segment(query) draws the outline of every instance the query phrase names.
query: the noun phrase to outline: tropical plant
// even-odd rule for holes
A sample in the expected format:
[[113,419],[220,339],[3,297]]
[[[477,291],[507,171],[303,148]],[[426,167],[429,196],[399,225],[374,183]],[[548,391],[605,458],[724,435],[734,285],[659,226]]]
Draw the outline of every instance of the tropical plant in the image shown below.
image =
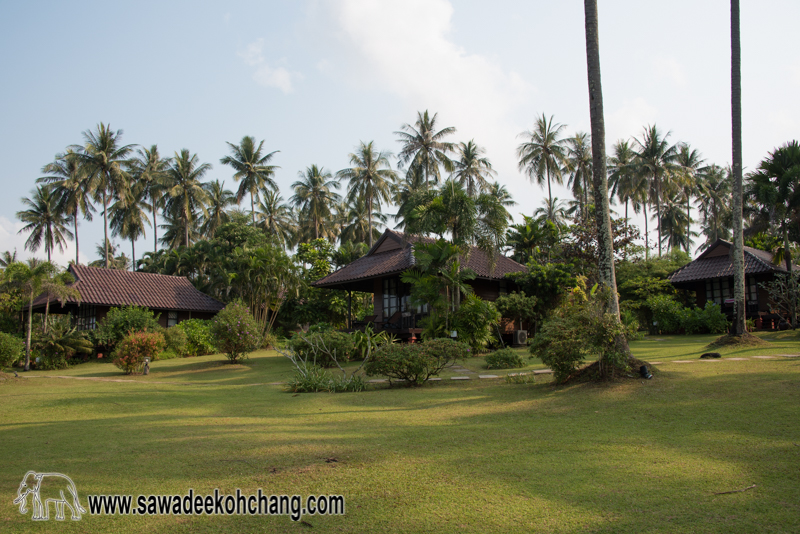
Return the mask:
[[106,316],[97,323],[97,327],[91,334],[96,345],[101,345],[112,351],[129,333],[146,332],[158,332],[161,328],[158,323],[158,315],[148,308],[136,306],[111,307]]
[[580,220],[585,220],[589,214],[590,195],[592,191],[592,156],[589,135],[583,132],[579,132],[567,140],[567,164],[566,169],[569,173],[568,184],[572,191],[574,197],[578,202],[578,211]]
[[365,199],[363,198],[357,198],[347,206],[347,212],[343,222],[343,226],[340,237],[342,243],[352,242],[371,243],[366,247],[371,248],[373,241],[379,237],[381,233],[378,227],[386,224],[387,217],[379,211],[375,212],[370,212],[365,204]]
[[21,359],[25,353],[25,345],[23,341],[12,335],[4,332],[0,332],[0,370],[6,367],[9,367]]
[[560,185],[563,181],[561,169],[567,162],[565,139],[560,138],[561,133],[565,126],[553,122],[553,115],[548,122],[544,114],[537,119],[534,130],[524,132],[518,136],[526,140],[518,146],[517,151],[519,170],[525,173],[531,181],[543,186],[546,180],[548,191],[549,206],[554,204],[550,182],[554,181]]
[[[104,234],[105,243],[108,243],[108,224],[109,202],[114,198],[121,198],[127,195],[130,182],[128,175],[124,168],[135,145],[121,145],[122,130],[113,131],[110,126],[100,122],[95,132],[87,131],[83,133],[85,145],[71,147],[82,168],[85,173],[89,184],[88,189],[93,192],[95,199],[101,202],[103,206]],[[104,255],[108,260],[109,256],[107,249]]]
[[17,212],[16,217],[26,225],[17,233],[31,233],[25,243],[25,249],[35,252],[43,245],[47,255],[47,262],[51,261],[51,254],[54,248],[58,247],[59,251],[63,251],[67,239],[72,239],[73,235],[67,226],[70,221],[68,217],[59,209],[57,197],[48,186],[38,186],[32,193],[32,199],[22,197],[21,201],[28,209]]
[[406,386],[420,386],[432,376],[438,375],[445,367],[452,366],[455,362],[471,355],[471,351],[468,345],[448,339],[433,339],[422,343],[412,344],[386,344],[376,351],[373,358],[366,363],[364,369],[367,376],[383,376],[388,377],[390,386],[396,381],[404,382]]
[[[689,237],[692,233],[691,228],[691,223],[694,222],[691,218],[691,208],[692,200],[698,196],[699,192],[699,187],[698,178],[702,171],[702,165],[705,161],[698,150],[694,149],[687,143],[679,143],[676,161],[679,167],[678,175],[679,177],[679,185],[683,194],[686,210],[686,229],[683,233]],[[691,243],[685,242],[687,248]],[[689,252],[688,248],[684,249]]]
[[167,173],[167,192],[169,196],[167,203],[167,208],[173,220],[180,219],[184,232],[184,246],[190,246],[190,225],[196,225],[197,210],[201,212],[204,217],[208,217],[208,211],[206,207],[210,200],[208,193],[200,181],[205,174],[211,169],[211,165],[207,163],[200,163],[196,154],[192,155],[188,149],[182,149],[171,161]]
[[625,206],[624,217],[626,221],[626,234],[629,223],[629,204],[633,209],[634,213],[639,213],[643,208],[645,212],[644,222],[645,226],[645,236],[648,232],[647,226],[648,222],[647,212],[648,188],[647,180],[637,172],[634,165],[635,159],[635,153],[628,141],[620,140],[613,147],[614,155],[609,158],[609,185],[612,196],[616,196]]
[[389,162],[389,153],[377,151],[373,146],[373,141],[367,143],[361,142],[355,153],[349,155],[351,167],[337,172],[337,179],[348,179],[348,202],[357,205],[360,201],[365,204],[368,226],[367,236],[370,248],[373,243],[373,217],[369,216],[377,211],[380,215],[381,202],[388,202],[390,198],[391,186],[397,177]]
[[49,183],[53,194],[58,198],[58,206],[57,211],[73,218],[74,235],[76,251],[76,264],[79,264],[78,214],[82,215],[86,220],[91,221],[94,208],[91,201],[90,183],[86,175],[81,168],[79,160],[75,155],[74,151],[68,149],[65,154],[58,154],[53,162],[44,166],[41,171],[47,175],[37,179],[37,182]]
[[257,217],[258,221],[258,226],[268,235],[273,236],[278,243],[285,248],[291,247],[295,242],[295,235],[297,231],[297,225],[294,212],[291,206],[283,204],[284,199],[277,191],[267,190],[265,189],[262,193],[262,199],[259,204]]
[[526,366],[524,361],[517,351],[510,348],[505,348],[492,352],[485,356],[486,366],[487,369],[503,369],[520,368]]
[[149,208],[146,201],[144,183],[140,182],[131,187],[128,195],[121,198],[111,206],[110,211],[111,216],[110,225],[112,232],[112,236],[118,236],[131,241],[132,251],[131,264],[134,270],[136,266],[135,243],[137,239],[145,236],[145,226],[151,223],[145,211]]
[[340,183],[334,179],[331,173],[323,168],[316,165],[312,165],[305,170],[307,171],[298,173],[300,180],[292,184],[295,193],[290,200],[294,206],[298,208],[309,222],[313,224],[315,240],[320,237],[320,225],[331,216],[334,204],[340,200],[340,196],[331,190],[340,188]]
[[455,149],[458,158],[453,161],[454,172],[450,176],[465,188],[468,195],[474,198],[481,192],[488,189],[489,185],[488,179],[492,176],[496,175],[488,158],[484,157],[485,149],[476,145],[473,139],[466,143],[460,142]]
[[456,132],[455,127],[446,127],[436,132],[438,112],[431,117],[426,109],[425,113],[418,112],[415,125],[403,124],[400,131],[394,133],[401,138],[397,141],[402,144],[402,148],[398,155],[399,164],[401,168],[408,164],[408,175],[417,175],[423,178],[424,188],[428,189],[431,179],[435,185],[440,182],[440,165],[448,172],[455,170],[448,154],[454,151],[454,144],[442,140],[447,136]]
[[732,217],[731,199],[733,182],[731,171],[712,164],[704,169],[698,178],[699,200],[699,209],[703,218],[702,231],[707,241],[701,246],[707,246],[720,239],[731,239]]
[[[95,248],[98,259],[87,264],[91,267],[106,268],[120,270],[128,270],[132,264],[130,259],[122,252],[117,255],[120,247],[116,244],[112,242],[105,244],[101,243],[97,244]],[[106,261],[106,251],[109,254],[108,261]]]
[[240,303],[233,302],[229,304],[215,316],[212,322],[212,330],[217,346],[234,365],[242,359],[246,359],[248,354],[259,347],[262,339],[261,329],[247,307]]
[[238,146],[228,142],[231,154],[220,159],[221,163],[232,167],[235,171],[234,180],[241,181],[236,199],[239,204],[246,193],[250,193],[252,222],[254,226],[256,221],[255,208],[255,200],[258,196],[260,191],[267,187],[277,191],[277,185],[273,178],[275,171],[279,167],[272,165],[267,165],[278,151],[267,153],[263,150],[264,141],[259,142],[257,146],[255,138],[251,136],[244,136]]
[[208,238],[213,238],[216,231],[221,225],[230,221],[228,209],[236,203],[235,195],[230,191],[224,188],[224,183],[217,180],[202,184],[208,195],[208,213],[204,220],[200,230],[201,234]]
[[70,326],[68,316],[52,317],[45,320],[45,328],[34,337],[33,346],[41,357],[36,366],[45,369],[59,369],[68,367],[68,360],[79,354],[92,354],[94,345],[87,339],[85,332],[78,332],[76,327]]
[[[741,66],[740,21],[739,0],[731,0],[731,68],[732,146],[733,198],[732,209],[733,233],[733,247],[732,254],[733,258],[735,311],[733,332],[740,337],[746,333],[745,314],[745,273],[743,239],[743,176],[742,153]],[[792,317],[795,326],[797,317]]]
[[160,157],[157,145],[152,145],[149,149],[141,147],[129,162],[129,171],[132,178],[132,182],[142,189],[142,201],[149,202],[149,209],[153,217],[154,251],[158,250],[157,216],[160,209],[164,207],[164,198],[167,182],[167,172],[169,165],[169,159]]
[[145,363],[145,359],[154,360],[159,353],[163,351],[166,345],[164,336],[159,332],[133,332],[126,336],[119,344],[112,355],[113,363],[119,368],[123,370],[125,374],[131,374],[140,372]]

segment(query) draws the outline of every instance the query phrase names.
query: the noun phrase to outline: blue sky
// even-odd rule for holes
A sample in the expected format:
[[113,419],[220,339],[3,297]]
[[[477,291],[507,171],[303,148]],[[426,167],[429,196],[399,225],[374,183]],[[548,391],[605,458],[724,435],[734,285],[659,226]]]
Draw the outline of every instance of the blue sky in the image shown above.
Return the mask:
[[[264,140],[267,150],[281,150],[272,161],[281,167],[275,176],[286,199],[298,172],[315,163],[333,171],[343,168],[358,142],[374,140],[377,148],[398,152],[395,131],[424,109],[439,113],[439,125],[457,127],[453,141],[476,139],[519,204],[512,212],[530,214],[547,194],[516,171],[517,134],[532,128],[536,117],[544,112],[567,126],[566,132],[590,131],[581,2],[421,0],[389,1],[332,0],[285,2],[0,2],[0,135],[0,176],[4,194],[0,196],[0,251],[16,249],[26,257],[15,213],[21,209],[20,198],[29,195],[42,166],[102,121],[124,131],[123,142],[148,146],[155,144],[167,156],[185,147],[213,166],[208,179],[221,179],[233,190],[232,171],[218,162],[227,152],[226,142],[237,143],[245,134]],[[618,139],[638,136],[648,122],[672,132],[670,141],[687,141],[709,161],[724,165],[730,162],[730,111],[729,2],[716,0],[659,2],[599,1],[602,70],[608,147]],[[742,5],[744,165],[751,170],[771,149],[797,136],[799,118],[800,62],[797,58],[794,22],[800,18],[800,3],[774,0]],[[101,217],[81,225],[81,258],[95,258],[94,245],[102,240]],[[137,245],[137,256],[153,247],[151,233]],[[54,258],[63,263],[75,253],[71,247]],[[558,198],[571,196],[560,188]]]

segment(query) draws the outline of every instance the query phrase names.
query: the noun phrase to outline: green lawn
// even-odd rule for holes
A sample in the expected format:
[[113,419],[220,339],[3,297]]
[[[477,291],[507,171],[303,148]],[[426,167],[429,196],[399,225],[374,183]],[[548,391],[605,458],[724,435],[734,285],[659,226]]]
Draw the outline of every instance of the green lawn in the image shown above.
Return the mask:
[[[287,394],[274,384],[291,376],[290,363],[273,352],[261,352],[239,366],[222,364],[220,356],[154,362],[149,377],[125,377],[108,363],[87,363],[65,371],[27,373],[30,378],[1,382],[0,440],[6,463],[0,474],[0,519],[3,532],[550,532],[667,533],[800,532],[800,357],[673,364],[674,360],[695,360],[714,336],[664,336],[632,343],[637,358],[662,362],[653,380],[553,388],[547,375],[538,375],[536,384],[515,385],[499,380],[440,381],[415,389],[381,387],[359,394]],[[84,502],[86,494],[184,494],[191,488],[198,493],[242,491],[281,494],[343,494],[348,510],[344,517],[304,516],[307,524],[293,523],[286,517],[117,517],[84,515],[81,522],[52,520],[34,523],[12,504],[20,481],[27,470],[62,472],[72,477]],[[764,335],[775,344],[768,348],[723,351],[723,358],[800,353],[800,339],[793,333]],[[463,363],[463,367],[487,374],[481,357]],[[752,486],[754,490],[722,495],[713,494]],[[100,380],[61,379],[52,376],[92,377]],[[527,369],[542,368],[536,360]]]

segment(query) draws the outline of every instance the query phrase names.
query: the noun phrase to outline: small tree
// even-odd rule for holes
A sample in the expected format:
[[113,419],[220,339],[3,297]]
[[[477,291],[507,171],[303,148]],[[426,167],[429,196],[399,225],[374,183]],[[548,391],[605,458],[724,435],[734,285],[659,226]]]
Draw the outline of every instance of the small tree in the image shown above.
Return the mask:
[[114,359],[114,364],[128,374],[140,372],[144,364],[145,358],[150,358],[151,362],[159,352],[163,351],[166,344],[164,336],[160,333],[137,332],[139,333],[133,333],[123,339],[118,345],[113,355]]
[[112,351],[128,334],[138,332],[155,332],[159,330],[158,317],[148,308],[136,306],[126,306],[117,308],[110,308],[105,318],[99,322],[93,334],[93,339],[96,344],[105,346]]
[[233,364],[237,363],[241,359],[246,359],[249,353],[256,349],[260,344],[262,339],[259,326],[244,304],[234,302],[227,305],[212,321],[212,333],[215,338],[217,346]]
[[10,366],[17,361],[23,356],[25,348],[24,342],[16,337],[9,334],[0,332],[0,369]]

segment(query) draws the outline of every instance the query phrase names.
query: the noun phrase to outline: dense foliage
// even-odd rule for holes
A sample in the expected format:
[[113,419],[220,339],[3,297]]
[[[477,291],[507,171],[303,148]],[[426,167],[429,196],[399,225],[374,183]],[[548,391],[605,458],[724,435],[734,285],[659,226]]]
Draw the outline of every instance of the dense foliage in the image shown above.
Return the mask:
[[518,352],[510,348],[505,348],[490,353],[485,356],[485,360],[487,365],[487,369],[507,369],[525,367],[525,362]]
[[429,377],[438,375],[444,368],[453,364],[457,361],[471,355],[471,351],[468,345],[447,339],[433,339],[422,343],[412,344],[387,344],[376,351],[374,357],[364,367],[367,376],[380,376],[387,377],[391,385],[395,381],[402,381],[408,386],[418,386],[423,384]]
[[163,334],[156,332],[145,332],[141,331],[132,333],[119,342],[112,356],[114,364],[119,368],[123,370],[125,374],[129,374],[141,372],[147,357],[153,362],[158,353],[164,350],[166,343]]
[[240,303],[235,302],[229,304],[221,311],[215,317],[212,321],[212,332],[216,345],[232,363],[238,363],[239,360],[247,358],[249,353],[258,348],[262,340],[260,328],[247,307]]
[[24,355],[24,342],[20,339],[10,334],[0,332],[0,369],[10,366],[21,359]]
[[187,356],[200,356],[214,353],[216,349],[211,331],[212,322],[210,320],[196,319],[189,319],[180,322],[174,328],[179,328],[185,333],[187,341],[185,348],[185,352]]
[[176,355],[180,357],[185,356],[188,338],[184,330],[175,326],[165,329],[163,333],[166,345],[166,350],[172,351]]
[[145,332],[158,332],[161,328],[158,322],[159,315],[144,307],[132,306],[124,306],[126,307],[111,308],[105,317],[98,322],[97,327],[92,333],[93,343],[105,347],[108,351],[113,351],[117,344],[130,333]]

